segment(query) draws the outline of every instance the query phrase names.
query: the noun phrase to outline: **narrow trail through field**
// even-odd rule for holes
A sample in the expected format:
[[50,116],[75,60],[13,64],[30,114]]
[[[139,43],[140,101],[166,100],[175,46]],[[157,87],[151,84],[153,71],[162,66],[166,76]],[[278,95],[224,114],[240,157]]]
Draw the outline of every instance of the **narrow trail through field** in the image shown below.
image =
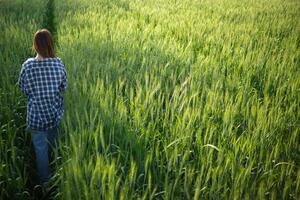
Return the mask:
[[55,42],[57,42],[57,33],[56,26],[54,18],[55,18],[54,11],[54,0],[48,0],[46,5],[45,10],[43,22],[42,27],[48,29],[52,34],[54,38]]
[[[35,155],[33,147],[29,138],[25,141],[27,141],[27,145],[31,147],[27,149],[30,152],[26,152],[30,155],[30,159],[27,159],[25,165],[30,167],[28,167],[28,171],[27,172],[28,174],[28,178],[26,186],[31,192],[31,196],[36,199],[47,199],[49,198],[51,194],[48,194],[47,197],[43,196],[42,198],[41,194],[37,191],[38,179],[35,170],[36,169],[35,160]],[[45,28],[49,30],[53,35],[56,44],[57,41],[56,26],[54,19],[54,1],[52,0],[46,0],[45,2],[45,6],[43,14],[43,18],[39,28]],[[27,112],[24,112],[24,116],[25,114]],[[23,117],[26,118],[26,117],[27,116]]]

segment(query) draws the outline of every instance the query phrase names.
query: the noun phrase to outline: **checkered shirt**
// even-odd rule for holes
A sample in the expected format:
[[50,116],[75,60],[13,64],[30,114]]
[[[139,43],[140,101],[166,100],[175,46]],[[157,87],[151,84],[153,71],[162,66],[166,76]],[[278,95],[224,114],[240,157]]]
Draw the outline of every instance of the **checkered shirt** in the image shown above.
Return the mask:
[[21,71],[19,77],[18,83],[22,91],[28,98],[27,113],[27,117],[26,119],[28,128],[35,130],[48,130],[58,126],[60,120],[63,115],[64,111],[63,100],[62,92],[66,89],[67,85],[67,78],[65,69],[63,64],[60,58],[47,58],[40,60],[33,58],[29,58],[23,63]]

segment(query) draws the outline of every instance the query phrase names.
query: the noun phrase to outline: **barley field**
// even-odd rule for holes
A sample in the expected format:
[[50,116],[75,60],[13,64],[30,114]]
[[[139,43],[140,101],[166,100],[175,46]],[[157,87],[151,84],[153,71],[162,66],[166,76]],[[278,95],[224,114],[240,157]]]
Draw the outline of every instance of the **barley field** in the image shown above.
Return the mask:
[[26,101],[16,84],[22,62],[35,55],[31,49],[33,35],[38,28],[47,28],[54,34],[57,54],[64,62],[68,75],[68,86],[65,96],[65,113],[59,132],[59,146],[56,151],[55,170],[50,183],[55,190],[48,198],[55,199],[202,199],[300,199],[300,2],[296,0],[141,0],[26,0],[0,0],[0,106],[0,195],[2,199],[37,199],[35,192],[35,169],[33,152],[25,122],[26,114]]

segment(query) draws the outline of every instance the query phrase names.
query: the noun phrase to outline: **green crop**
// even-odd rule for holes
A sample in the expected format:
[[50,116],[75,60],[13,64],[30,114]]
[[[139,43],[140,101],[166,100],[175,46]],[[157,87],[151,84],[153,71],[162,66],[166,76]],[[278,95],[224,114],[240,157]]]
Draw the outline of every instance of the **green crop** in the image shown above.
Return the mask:
[[26,100],[20,91],[16,84],[21,67],[21,64],[29,57],[34,55],[31,49],[33,34],[38,28],[42,22],[44,9],[43,2],[36,0],[22,1],[24,0],[0,0],[0,68],[1,72],[0,79],[0,199],[26,199],[31,197],[30,188],[34,180],[32,175],[34,170],[33,158],[31,153],[30,142],[30,135],[24,131],[26,126],[25,124],[26,112]]
[[[61,126],[55,173],[50,183],[58,188],[54,197],[58,199],[290,199],[300,199],[300,181],[299,94],[300,88],[300,3],[295,0],[284,1],[276,0],[215,0],[192,1],[160,0],[67,0],[41,4],[34,0],[24,3],[6,0],[0,2],[0,25],[5,28],[0,30],[1,66],[1,134],[0,138],[1,150],[0,177],[1,195],[10,196],[17,191],[25,197],[24,190],[31,196],[28,182],[32,181],[28,174],[33,166],[25,156],[25,160],[20,159],[28,150],[28,136],[24,133],[25,101],[15,85],[22,61],[28,56],[32,56],[30,49],[32,35],[38,27],[45,26],[55,32],[58,56],[64,61],[68,75],[68,86],[65,96],[65,113]],[[34,12],[24,9],[28,5],[36,5]],[[40,18],[41,13],[46,13],[46,17]],[[22,15],[17,15],[22,7]]]

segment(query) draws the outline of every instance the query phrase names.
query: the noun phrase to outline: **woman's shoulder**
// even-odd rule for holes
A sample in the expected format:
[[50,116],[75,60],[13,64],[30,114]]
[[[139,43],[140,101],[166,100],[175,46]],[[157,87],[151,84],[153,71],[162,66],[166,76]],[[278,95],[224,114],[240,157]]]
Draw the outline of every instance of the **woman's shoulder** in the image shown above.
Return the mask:
[[56,57],[57,61],[59,62],[62,67],[64,67],[64,64],[61,58],[60,57]]
[[27,68],[31,66],[37,66],[44,65],[46,61],[47,64],[48,62],[54,64],[52,63],[56,63],[60,65],[64,66],[64,65],[61,58],[60,57],[46,58],[40,59],[33,57],[28,58],[23,64],[22,63],[23,67]]
[[28,58],[24,61],[22,65],[25,67],[26,67],[32,63],[33,61],[34,63],[34,59],[35,58],[31,57],[29,58]]
[[62,59],[59,57],[51,57],[47,58],[41,59],[41,61],[47,61],[54,62],[58,62],[62,63]]
[[55,57],[59,62],[63,63],[61,58],[59,57]]

